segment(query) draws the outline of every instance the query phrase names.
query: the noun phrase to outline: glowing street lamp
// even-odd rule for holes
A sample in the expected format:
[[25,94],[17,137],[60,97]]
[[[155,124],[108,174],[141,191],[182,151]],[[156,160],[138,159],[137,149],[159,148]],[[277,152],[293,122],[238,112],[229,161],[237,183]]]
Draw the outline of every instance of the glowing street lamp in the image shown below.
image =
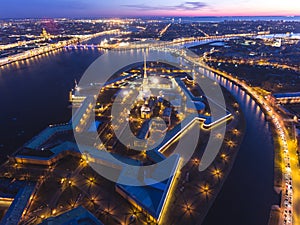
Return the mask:
[[227,143],[227,146],[231,148],[235,147],[237,145],[231,140],[230,139]]
[[213,176],[217,177],[218,179],[221,178],[222,174],[221,170],[220,169],[216,169],[212,171]]
[[194,158],[192,161],[193,164],[197,166],[198,164],[199,166],[200,160],[198,158]]
[[223,137],[224,136],[220,133],[218,133],[214,136],[218,139],[222,139]]
[[237,129],[233,129],[232,132],[234,135],[238,136],[240,133],[241,132]]
[[183,208],[184,212],[189,214],[190,216],[192,214],[193,210],[192,204],[188,203],[187,203],[183,205]]
[[227,161],[227,155],[223,153],[224,154],[220,154],[222,155],[220,156],[222,160]]
[[209,197],[211,194],[211,190],[209,184],[204,184],[200,186],[200,192],[204,197],[205,195],[205,197],[208,202]]

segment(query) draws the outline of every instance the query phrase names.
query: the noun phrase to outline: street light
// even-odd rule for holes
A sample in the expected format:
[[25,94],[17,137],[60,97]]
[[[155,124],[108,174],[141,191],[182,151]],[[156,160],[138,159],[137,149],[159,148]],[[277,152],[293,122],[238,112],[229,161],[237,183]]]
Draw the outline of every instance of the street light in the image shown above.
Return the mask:
[[227,146],[231,148],[235,147],[236,144],[231,140],[230,139],[227,143]]
[[221,170],[220,169],[216,169],[212,171],[212,174],[218,178],[218,179],[221,178],[222,174]]
[[232,131],[234,135],[238,136],[240,133],[241,132],[237,129],[235,129]]
[[220,158],[221,156],[221,160],[222,158],[225,162],[227,159],[227,155],[223,153],[224,154],[221,154]]

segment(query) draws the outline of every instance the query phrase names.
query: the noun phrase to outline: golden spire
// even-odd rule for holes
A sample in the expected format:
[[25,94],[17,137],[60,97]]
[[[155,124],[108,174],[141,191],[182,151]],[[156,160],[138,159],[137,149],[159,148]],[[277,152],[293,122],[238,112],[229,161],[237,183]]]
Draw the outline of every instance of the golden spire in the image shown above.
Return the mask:
[[144,49],[144,79],[147,79],[147,70],[146,57],[146,53]]

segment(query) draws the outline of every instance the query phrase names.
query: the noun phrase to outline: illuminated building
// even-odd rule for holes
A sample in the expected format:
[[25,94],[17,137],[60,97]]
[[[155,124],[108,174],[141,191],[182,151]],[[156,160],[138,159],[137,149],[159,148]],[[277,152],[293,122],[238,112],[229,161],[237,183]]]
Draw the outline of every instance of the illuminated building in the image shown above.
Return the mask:
[[147,140],[149,136],[150,131],[152,123],[151,120],[147,120],[145,121],[144,121],[137,135],[137,140],[134,141],[134,146],[146,149],[147,145]]
[[151,95],[151,91],[149,87],[149,83],[148,79],[147,70],[146,53],[144,53],[144,67],[143,82],[142,81],[141,89],[139,95],[139,99],[148,99]]
[[42,222],[40,225],[62,224],[78,224],[78,225],[83,223],[88,224],[99,225],[103,225],[103,223],[98,220],[93,214],[83,207],[82,206],[76,207],[78,208],[73,209],[55,217],[50,217]]
[[[145,175],[143,180],[139,180],[136,182],[140,182],[140,186],[132,186],[117,184],[116,187],[116,191],[122,196],[126,199],[137,208],[148,214],[153,221],[161,222],[163,212],[166,208],[168,200],[171,196],[172,187],[174,186],[176,176],[178,172],[178,167],[180,163],[180,159],[179,155],[173,155],[172,160],[170,160],[170,165],[166,168],[167,167],[161,168],[163,164],[158,164],[157,168],[150,172],[153,174]],[[168,179],[164,181],[156,182],[152,179],[161,175],[157,175],[163,171],[170,174]],[[127,178],[132,180],[132,177]],[[149,184],[154,183],[155,184]]]
[[41,34],[41,38],[42,37],[47,40],[50,40],[51,39],[51,35],[47,32],[45,28],[44,27]]

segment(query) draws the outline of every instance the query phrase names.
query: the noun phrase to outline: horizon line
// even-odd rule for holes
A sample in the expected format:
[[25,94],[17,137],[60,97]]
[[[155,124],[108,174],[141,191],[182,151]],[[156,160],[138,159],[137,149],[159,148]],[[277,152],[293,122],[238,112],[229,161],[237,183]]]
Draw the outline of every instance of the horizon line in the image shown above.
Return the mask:
[[299,15],[203,15],[195,16],[181,15],[183,16],[177,15],[145,15],[141,16],[135,15],[137,16],[130,15],[126,15],[116,16],[112,15],[100,16],[52,16],[46,17],[48,16],[42,17],[37,16],[27,17],[0,17],[0,20],[13,19],[67,19],[92,19],[109,18],[113,19],[114,18],[121,18],[119,19],[128,18],[126,19],[134,18],[132,19],[139,18],[150,18],[148,17],[155,18],[205,18],[213,18],[232,17],[230,18],[239,17],[285,17],[287,18],[300,17],[300,13]]

